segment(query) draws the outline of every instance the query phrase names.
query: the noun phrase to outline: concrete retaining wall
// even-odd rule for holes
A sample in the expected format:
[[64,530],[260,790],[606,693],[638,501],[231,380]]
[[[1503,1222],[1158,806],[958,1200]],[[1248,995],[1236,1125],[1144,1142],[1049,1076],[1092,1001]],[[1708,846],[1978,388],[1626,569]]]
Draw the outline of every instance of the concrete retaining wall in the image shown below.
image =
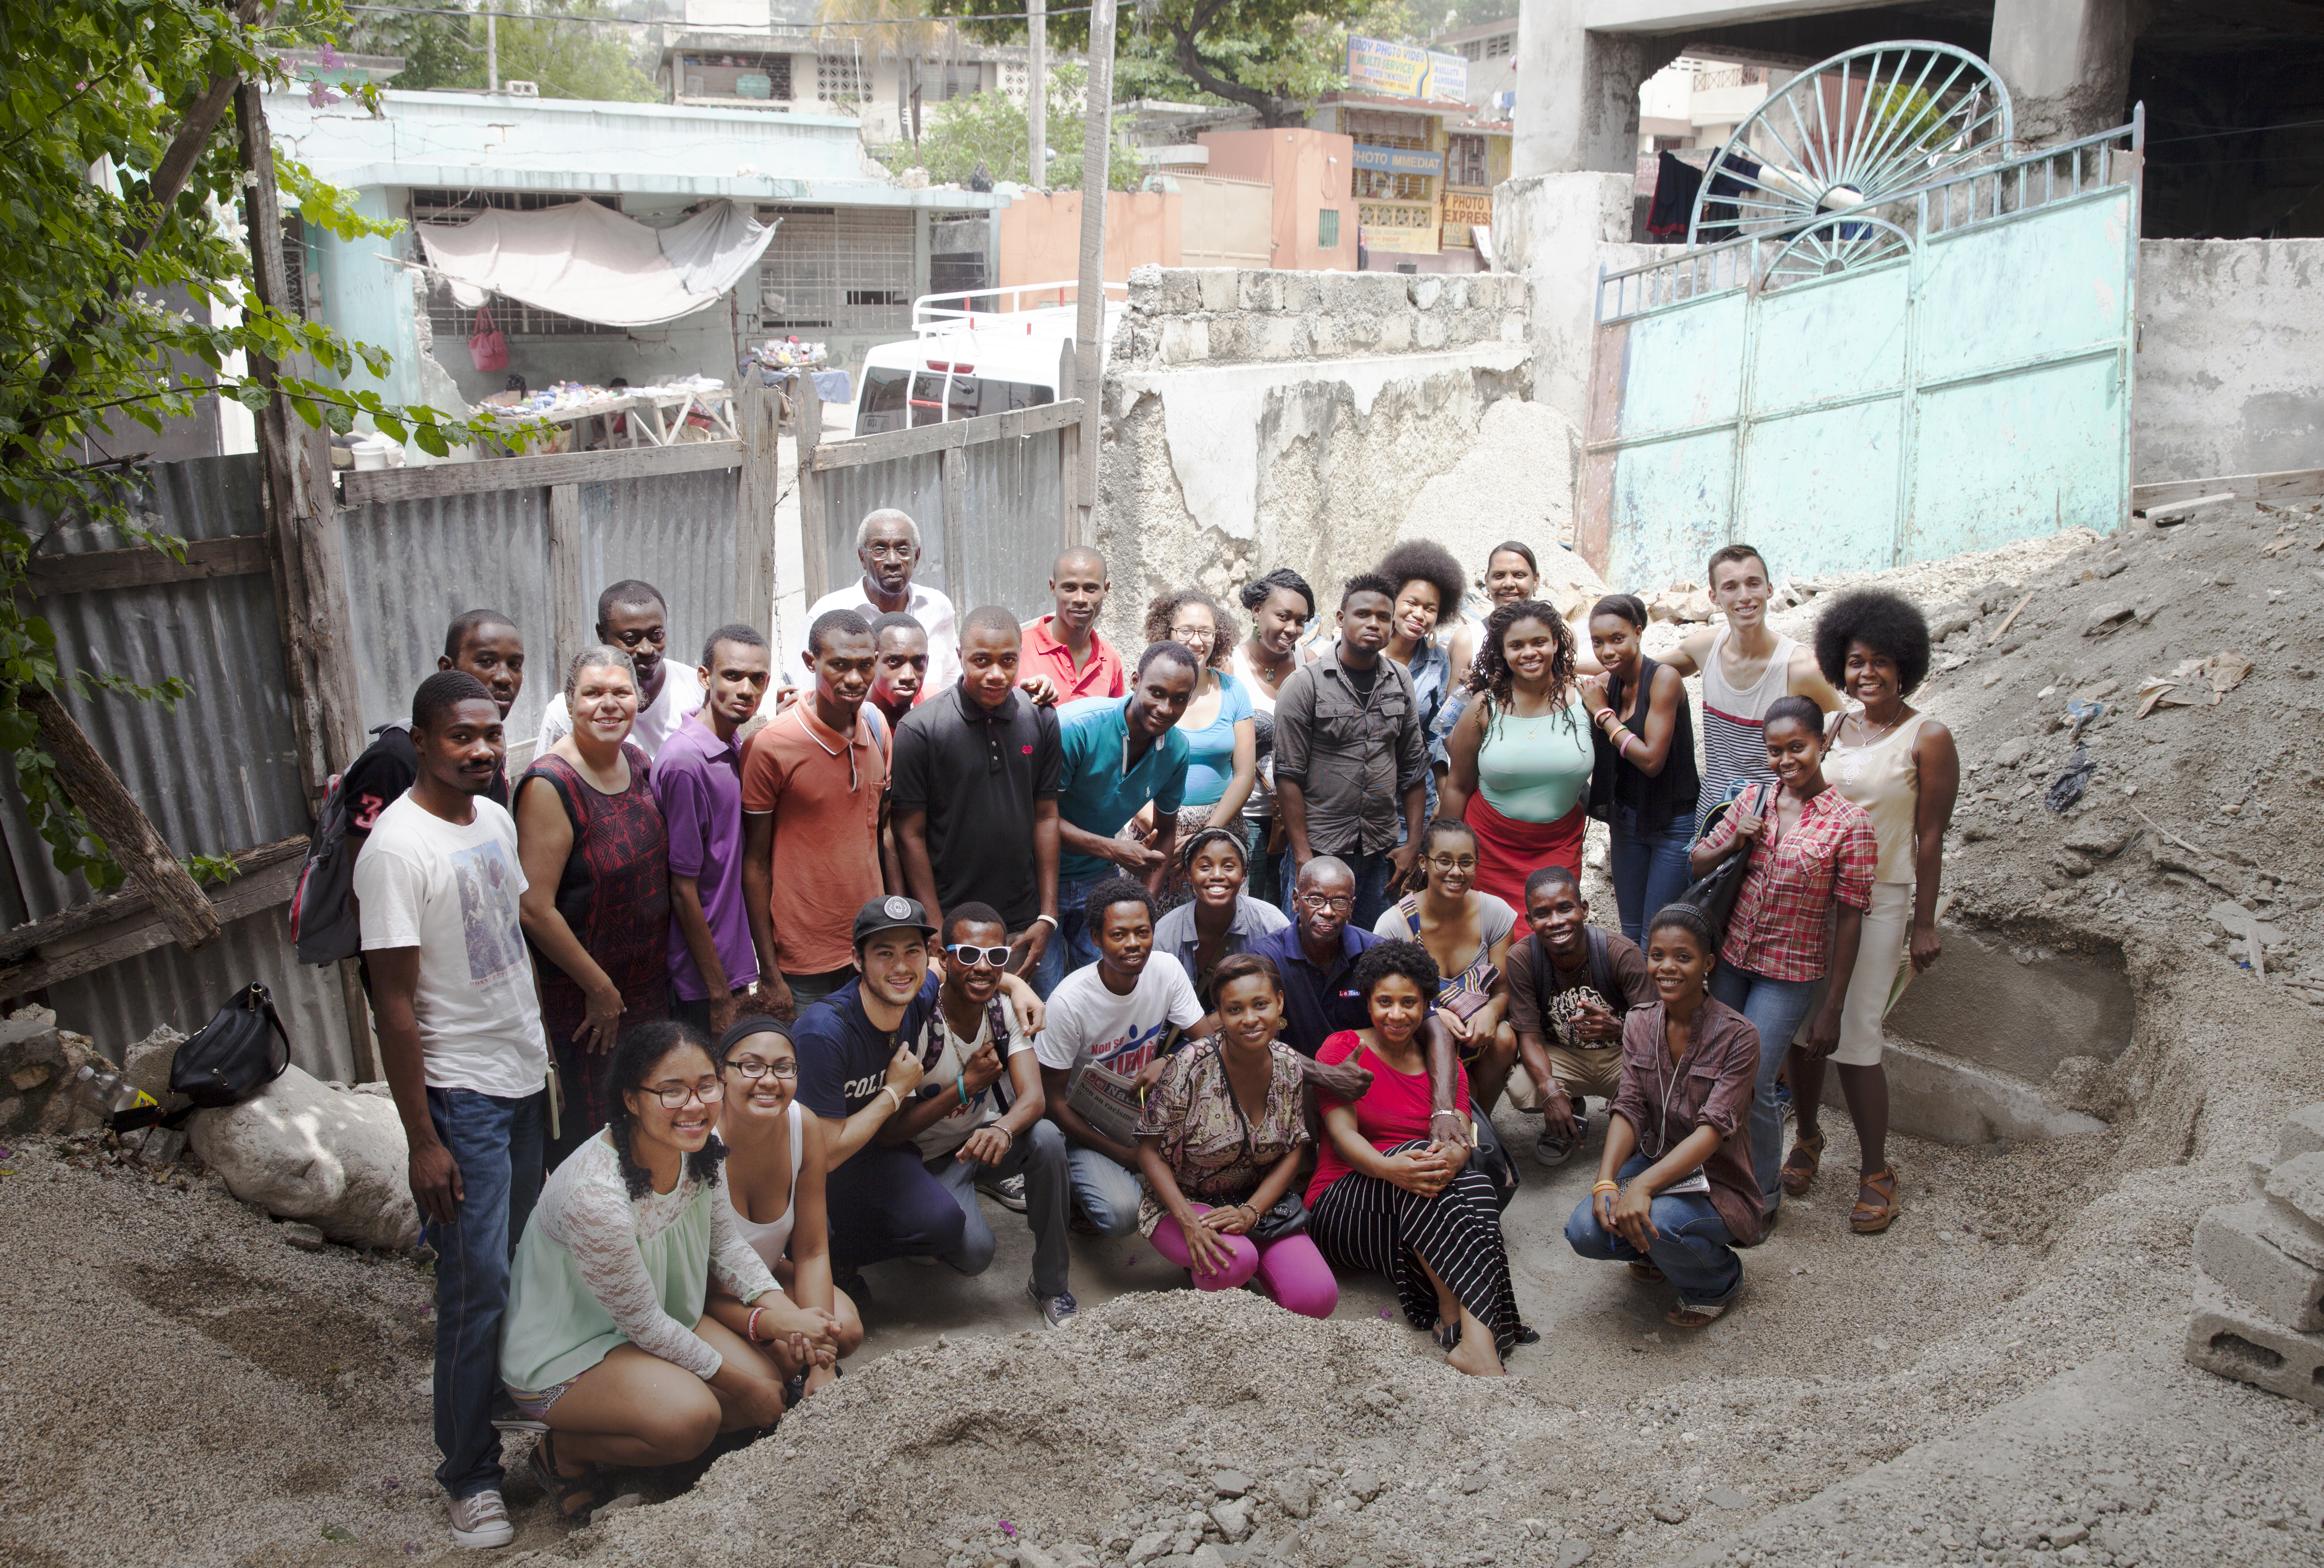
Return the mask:
[[1440,351],[1487,344],[1523,345],[1527,336],[1529,286],[1522,276],[1489,274],[1441,276],[1223,269],[1169,269],[1139,268],[1130,274],[1130,313],[1113,346],[1115,370],[1148,370],[1172,366],[1367,357]]
[[2273,240],[2148,240],[2142,242],[2137,309],[2141,336],[2134,401],[2135,478],[2139,483],[2324,466],[2324,239]]

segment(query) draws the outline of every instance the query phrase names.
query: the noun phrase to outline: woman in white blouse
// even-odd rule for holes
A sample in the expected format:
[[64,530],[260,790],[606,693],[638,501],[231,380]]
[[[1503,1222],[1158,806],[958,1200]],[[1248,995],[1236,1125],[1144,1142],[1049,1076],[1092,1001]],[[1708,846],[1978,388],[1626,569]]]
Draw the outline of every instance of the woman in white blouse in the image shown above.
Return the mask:
[[[642,1024],[619,1038],[604,1084],[614,1107],[611,1121],[560,1164],[546,1184],[516,1253],[502,1332],[500,1373],[521,1413],[547,1427],[530,1460],[534,1478],[567,1518],[583,1518],[599,1499],[601,1464],[632,1468],[679,1463],[699,1456],[722,1433],[770,1427],[784,1410],[781,1374],[749,1341],[773,1335],[760,1298],[783,1301],[769,1268],[736,1229],[722,1165],[726,1150],[713,1136],[724,1093],[709,1048],[682,1023]],[[762,1317],[745,1338],[705,1314],[712,1280]]]

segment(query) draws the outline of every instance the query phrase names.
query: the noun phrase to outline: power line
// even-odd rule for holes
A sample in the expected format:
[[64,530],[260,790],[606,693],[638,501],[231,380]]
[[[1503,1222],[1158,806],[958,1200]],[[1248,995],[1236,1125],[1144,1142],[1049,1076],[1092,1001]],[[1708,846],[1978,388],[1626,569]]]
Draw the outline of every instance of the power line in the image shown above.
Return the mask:
[[2211,129],[2201,134],[2159,139],[2149,137],[2144,144],[2149,147],[2183,143],[2324,126],[2324,119],[2266,125]]

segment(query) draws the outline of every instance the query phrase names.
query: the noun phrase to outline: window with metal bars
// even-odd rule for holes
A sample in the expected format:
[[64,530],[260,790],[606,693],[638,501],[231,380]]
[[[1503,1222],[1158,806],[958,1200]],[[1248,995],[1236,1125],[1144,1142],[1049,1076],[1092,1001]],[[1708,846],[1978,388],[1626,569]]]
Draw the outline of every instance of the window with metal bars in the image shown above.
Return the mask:
[[1416,150],[1428,149],[1427,122],[1425,116],[1368,110],[1350,109],[1344,111],[1344,131],[1359,143]]
[[1382,171],[1357,170],[1355,195],[1360,198],[1421,202],[1433,200],[1432,177],[1410,174],[1396,174]]
[[782,221],[760,265],[759,325],[765,329],[848,331],[900,331],[909,329],[913,291],[913,215],[909,209],[777,207],[760,208],[760,221],[779,217]]
[[1455,134],[1447,137],[1445,177],[1448,184],[1452,186],[1482,187],[1488,183],[1486,173],[1486,143],[1484,136]]

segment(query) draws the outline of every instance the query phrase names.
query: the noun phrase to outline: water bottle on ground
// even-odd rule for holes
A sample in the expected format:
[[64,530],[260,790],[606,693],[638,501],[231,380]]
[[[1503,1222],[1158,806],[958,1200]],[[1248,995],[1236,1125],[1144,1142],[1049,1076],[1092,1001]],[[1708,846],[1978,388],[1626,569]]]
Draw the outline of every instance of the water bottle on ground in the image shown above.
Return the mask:
[[156,1101],[116,1074],[85,1065],[77,1071],[71,1086],[77,1102],[99,1117],[108,1118],[136,1109],[156,1107]]

